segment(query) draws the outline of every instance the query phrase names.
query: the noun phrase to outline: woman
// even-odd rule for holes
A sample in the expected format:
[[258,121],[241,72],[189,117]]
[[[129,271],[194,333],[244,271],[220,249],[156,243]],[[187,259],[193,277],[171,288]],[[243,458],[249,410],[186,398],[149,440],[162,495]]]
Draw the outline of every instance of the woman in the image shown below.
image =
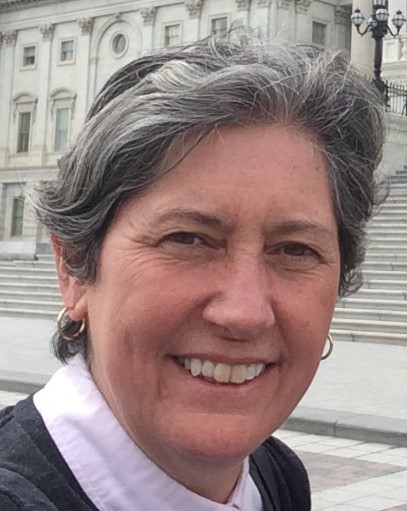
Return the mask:
[[292,451],[270,436],[287,418],[311,383],[323,353],[336,300],[359,284],[357,270],[363,258],[365,226],[377,198],[373,172],[380,160],[383,138],[380,100],[367,82],[352,69],[340,53],[293,45],[230,44],[226,41],[203,41],[183,49],[154,55],[132,62],[114,75],[99,94],[73,147],[61,161],[59,178],[39,191],[37,214],[51,232],[60,287],[66,306],[59,319],[55,353],[67,363],[35,397],[3,412],[0,433],[0,506],[1,510],[176,510],[310,510],[309,486],[304,469]]

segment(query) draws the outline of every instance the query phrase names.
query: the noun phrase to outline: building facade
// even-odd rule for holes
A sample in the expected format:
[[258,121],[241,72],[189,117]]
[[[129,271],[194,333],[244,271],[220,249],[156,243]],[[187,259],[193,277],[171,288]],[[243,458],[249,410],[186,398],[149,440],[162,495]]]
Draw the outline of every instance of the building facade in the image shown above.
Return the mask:
[[351,2],[323,0],[319,1],[300,0],[66,0],[0,0],[0,258],[29,258],[49,250],[47,234],[36,222],[29,200],[37,183],[53,179],[57,171],[57,162],[82,125],[86,113],[97,92],[113,72],[133,59],[162,47],[176,46],[212,34],[222,34],[237,20],[254,28],[259,28],[266,38],[288,39],[344,48],[350,50],[351,32]]

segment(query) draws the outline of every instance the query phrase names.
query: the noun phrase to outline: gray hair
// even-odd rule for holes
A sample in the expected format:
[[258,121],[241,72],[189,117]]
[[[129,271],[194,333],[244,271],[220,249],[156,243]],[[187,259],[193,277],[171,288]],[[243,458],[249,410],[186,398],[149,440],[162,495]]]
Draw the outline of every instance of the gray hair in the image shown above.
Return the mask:
[[[95,99],[76,141],[59,162],[58,180],[43,185],[38,191],[36,209],[39,220],[62,241],[64,261],[70,273],[88,284],[96,280],[100,248],[106,232],[118,208],[128,197],[143,193],[162,172],[171,171],[169,160],[175,149],[185,148],[183,155],[211,131],[223,125],[262,123],[291,124],[313,135],[325,155],[328,166],[333,204],[338,226],[341,261],[340,297],[356,290],[361,284],[360,266],[365,254],[365,228],[375,206],[379,201],[379,189],[374,172],[381,159],[384,133],[382,99],[368,81],[354,70],[343,52],[290,43],[234,42],[227,38],[223,40],[208,39],[174,50],[143,57],[128,64],[111,77]],[[65,343],[61,337],[56,339],[56,354],[63,361],[82,349],[86,355],[87,335],[86,331],[74,342]],[[78,325],[69,321],[67,329],[73,332]]]

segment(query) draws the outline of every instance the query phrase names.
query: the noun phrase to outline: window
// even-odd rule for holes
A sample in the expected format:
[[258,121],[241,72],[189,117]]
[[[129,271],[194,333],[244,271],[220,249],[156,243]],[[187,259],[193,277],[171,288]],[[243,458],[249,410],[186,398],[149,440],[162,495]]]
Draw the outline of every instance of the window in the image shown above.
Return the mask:
[[178,22],[178,24],[174,24],[165,26],[164,31],[164,48],[168,48],[180,45],[181,41],[181,26]]
[[215,36],[216,37],[221,37],[227,32],[228,28],[228,19],[225,15],[225,17],[213,18],[211,20],[211,34]]
[[23,153],[28,152],[29,148],[29,144],[31,124],[31,112],[19,112],[18,129],[17,153]]
[[17,196],[13,197],[12,204],[12,213],[11,224],[10,237],[21,237],[23,232],[23,221],[25,200],[24,196]]
[[62,151],[66,149],[68,145],[69,126],[70,108],[56,108],[55,126],[55,130],[54,151]]
[[126,52],[128,43],[126,36],[122,33],[119,33],[114,36],[112,40],[111,46],[113,53],[116,57],[120,57],[121,56]]
[[36,46],[32,45],[34,46],[29,46],[23,47],[23,57],[22,66],[25,67],[34,67],[36,63]]
[[69,40],[65,40],[61,41],[60,46],[59,62],[73,62],[74,58],[74,41],[75,40],[71,39]]
[[325,46],[326,42],[326,24],[321,23],[314,21],[313,20],[312,27],[312,41],[313,43],[318,45]]

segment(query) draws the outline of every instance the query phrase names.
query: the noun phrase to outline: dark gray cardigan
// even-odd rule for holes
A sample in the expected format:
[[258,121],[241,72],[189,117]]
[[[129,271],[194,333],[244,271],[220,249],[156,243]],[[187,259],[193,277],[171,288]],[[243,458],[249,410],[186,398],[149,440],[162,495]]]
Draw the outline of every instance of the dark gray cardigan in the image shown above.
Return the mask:
[[[98,511],[80,487],[49,434],[30,397],[16,405],[0,411],[0,511]],[[264,511],[311,511],[310,490],[307,474],[301,462],[291,450],[278,440],[270,438],[250,456],[250,473],[262,496]]]

